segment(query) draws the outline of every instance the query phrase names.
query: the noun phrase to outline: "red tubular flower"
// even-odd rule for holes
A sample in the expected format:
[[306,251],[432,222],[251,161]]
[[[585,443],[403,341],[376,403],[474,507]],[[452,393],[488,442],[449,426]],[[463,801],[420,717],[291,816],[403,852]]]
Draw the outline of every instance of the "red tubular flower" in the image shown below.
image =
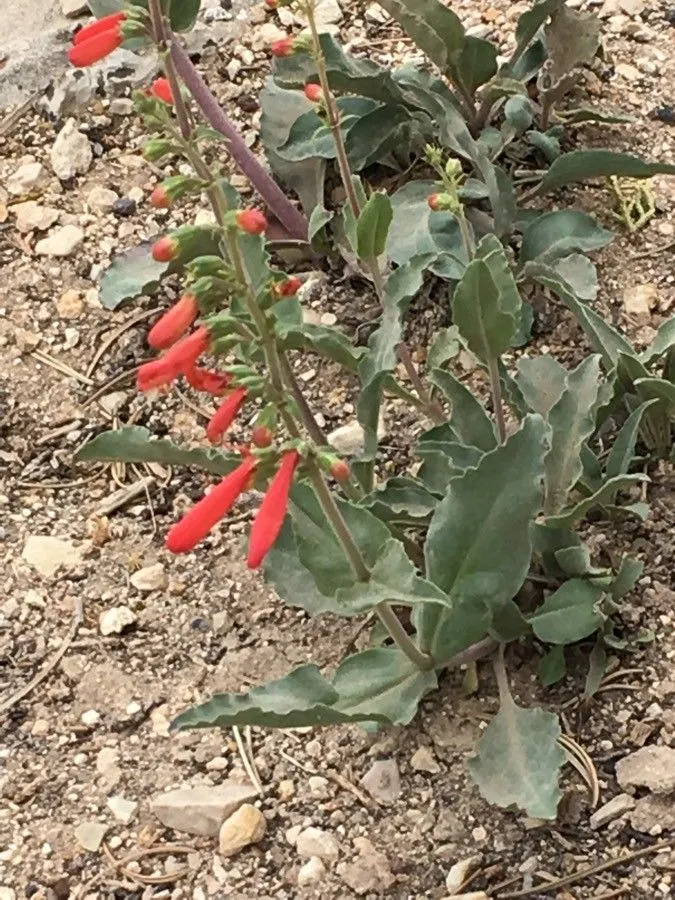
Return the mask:
[[140,366],[137,373],[137,389],[144,392],[171,384],[180,374],[172,365],[166,363],[163,357]]
[[251,432],[251,443],[256,447],[261,448],[265,448],[270,446],[273,440],[273,434],[270,428],[264,425],[254,426]]
[[295,296],[302,285],[302,280],[296,277],[291,277],[283,282],[277,282],[274,286],[273,290],[276,295],[284,297]]
[[173,553],[185,553],[191,551],[231,509],[238,498],[245,489],[256,466],[255,457],[248,456],[235,470],[230,473],[207,495],[201,500],[169,531],[165,543],[166,548]]
[[232,380],[230,375],[226,373],[221,373],[194,366],[185,371],[184,375],[190,386],[196,390],[208,393],[216,396],[223,394]]
[[163,77],[159,77],[153,81],[150,87],[149,94],[172,106],[174,102],[173,95],[169,81]]
[[260,235],[267,229],[268,225],[267,221],[263,213],[256,209],[250,208],[237,211],[236,216],[236,223],[240,229],[249,234]]
[[206,432],[208,440],[212,443],[219,442],[236,417],[247,396],[247,392],[245,388],[241,387],[235,389],[223,402],[218,408],[210,420],[207,426]]
[[160,358],[165,361],[166,365],[175,370],[177,375],[182,374],[193,368],[201,354],[207,350],[211,342],[210,334],[207,328],[202,326],[177,342]]
[[294,40],[292,36],[288,36],[274,41],[270,44],[270,50],[273,56],[278,57],[287,57],[293,55],[295,51],[294,44]]
[[178,242],[169,236],[163,236],[153,244],[151,252],[153,259],[158,262],[170,262],[175,256],[178,249]]
[[73,45],[77,45],[103,32],[113,29],[124,21],[127,17],[125,12],[118,12],[103,17],[92,23],[83,27],[75,33],[72,39]]
[[110,28],[100,31],[92,36],[73,44],[68,51],[69,62],[74,66],[80,68],[86,67],[94,64],[107,56],[120,46],[123,41],[123,36],[120,23],[116,23]]
[[181,297],[179,301],[158,320],[148,334],[148,344],[155,349],[166,349],[174,344],[191,327],[198,315],[199,310],[196,298],[193,294],[187,293]]
[[299,461],[300,457],[297,451],[291,451],[283,455],[280,466],[271,482],[252,526],[250,535],[247,564],[250,569],[259,567],[265,556],[274,544],[282,527],[288,504],[288,498],[296,467]]
[[343,460],[337,460],[331,465],[330,474],[338,481],[345,481],[349,479],[350,475],[350,469],[348,464]]
[[170,199],[165,189],[162,185],[158,185],[152,192],[149,199],[150,205],[155,208],[164,209],[170,207]]
[[313,83],[309,83],[304,86],[304,93],[307,99],[314,103],[319,103],[323,98],[323,92],[320,84]]

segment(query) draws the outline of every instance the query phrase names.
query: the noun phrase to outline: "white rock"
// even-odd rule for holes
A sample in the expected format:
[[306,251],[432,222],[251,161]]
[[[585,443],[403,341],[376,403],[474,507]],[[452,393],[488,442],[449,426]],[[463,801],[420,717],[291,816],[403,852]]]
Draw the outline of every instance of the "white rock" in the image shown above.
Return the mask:
[[308,784],[311,795],[319,799],[324,799],[329,796],[329,780],[321,776],[310,776],[308,780]]
[[443,900],[490,900],[489,895],[483,891],[479,891],[477,892],[473,892],[461,894],[454,894],[444,897]]
[[359,783],[372,797],[382,803],[392,803],[400,796],[401,788],[399,769],[395,759],[376,760],[361,779]]
[[166,588],[167,580],[163,563],[157,563],[140,569],[131,575],[130,580],[132,585],[139,591],[146,592]]
[[108,636],[114,634],[121,634],[125,629],[134,624],[137,620],[135,615],[132,610],[125,606],[117,606],[109,609],[102,613],[99,620],[99,627],[100,633],[104,636]]
[[387,896],[390,888],[396,880],[390,869],[389,862],[386,855],[377,849],[370,840],[364,837],[355,837],[353,846],[358,850],[358,855],[354,861],[346,866],[340,873],[341,878],[353,892],[359,896],[377,894]]
[[94,852],[98,851],[105,835],[108,829],[107,825],[95,822],[86,822],[76,827],[74,833],[78,844],[84,849],[90,852]]
[[629,81],[635,81],[641,78],[641,74],[639,69],[632,65],[627,63],[618,63],[615,67],[616,73],[626,80]]
[[114,795],[108,798],[106,802],[108,807],[111,811],[116,819],[124,824],[129,824],[133,818],[138,807],[138,803],[133,801],[128,800],[121,796]]
[[29,192],[44,182],[47,178],[48,174],[43,166],[38,162],[32,162],[21,165],[7,180],[5,186],[9,193],[15,196],[20,196]]
[[74,251],[83,241],[85,237],[84,231],[80,227],[69,224],[59,228],[54,231],[47,237],[37,242],[35,249],[36,254],[57,257],[65,257],[71,255]]
[[628,794],[623,793],[616,796],[594,812],[590,817],[590,825],[591,829],[596,830],[618,818],[635,807],[635,799]]
[[309,859],[313,857],[317,857],[322,860],[330,863],[335,861],[339,854],[339,845],[333,836],[327,832],[312,826],[302,830],[298,835],[296,841],[296,848],[299,855],[304,858]]
[[110,189],[97,185],[89,193],[86,200],[86,205],[89,211],[96,214],[106,213],[110,211],[118,197],[117,193]]
[[218,835],[222,823],[243,804],[257,798],[257,791],[251,785],[244,785],[231,781],[226,781],[216,786],[202,786],[172,790],[155,798],[151,804],[151,810],[162,824],[177,831],[214,837]]
[[618,761],[616,768],[617,781],[622,788],[633,787],[645,787],[652,792],[658,794],[668,794],[675,790],[675,748],[657,745],[652,745],[641,748]]
[[51,577],[62,567],[67,570],[74,568],[82,561],[82,550],[74,546],[71,542],[55,537],[43,535],[29,535],[22,551],[22,557],[28,564],[32,566],[44,577]]
[[58,219],[60,215],[59,210],[51,207],[42,206],[35,201],[30,200],[13,206],[13,211],[16,217],[16,224],[19,231],[23,233],[35,230],[46,230],[52,226]]
[[223,822],[219,832],[219,852],[221,856],[228,857],[233,856],[242,849],[261,840],[264,836],[266,831],[266,820],[262,812],[256,807],[249,803],[245,803]]
[[634,809],[630,814],[629,819],[633,828],[641,833],[655,836],[665,832],[671,832],[675,827],[675,802],[673,796],[648,794],[638,800]]
[[618,0],[618,5],[621,10],[628,15],[633,16],[640,16],[644,10],[645,6],[644,0]]
[[115,98],[109,103],[108,111],[110,115],[119,115],[126,116],[132,114],[134,107],[133,100],[130,98]]
[[100,721],[101,717],[100,713],[94,709],[90,709],[81,714],[81,719],[82,723],[88,727],[92,727],[96,725]]
[[60,0],[61,4],[61,8],[64,15],[71,18],[75,18],[88,12],[89,10],[88,3],[83,0]]
[[15,892],[12,888],[4,886],[0,886],[0,900],[16,900],[16,896]]
[[625,290],[623,296],[623,306],[625,314],[630,317],[639,325],[647,325],[651,320],[651,312],[658,300],[658,289],[656,285],[652,283],[638,284],[632,285]]
[[[328,30],[325,26],[333,25],[341,21],[343,17],[343,13],[338,0],[316,0],[314,13],[319,32]],[[307,20],[299,11],[295,16],[296,21],[303,25],[307,24]]]
[[446,888],[451,893],[456,893],[460,890],[470,874],[474,870],[480,865],[482,857],[479,855],[475,855],[460,861],[452,865],[446,877]]
[[430,749],[425,746],[420,746],[411,759],[411,765],[414,770],[434,774],[440,772],[440,766]]
[[389,14],[377,3],[370,3],[365,11],[364,17],[366,21],[376,24],[383,24],[389,20]]
[[[341,454],[348,455],[357,455],[363,452],[364,446],[364,432],[362,427],[356,420],[339,427],[330,433],[327,437],[328,443]],[[381,419],[378,426],[378,437],[383,438],[386,433],[383,420]]]
[[307,887],[315,885],[324,879],[326,872],[326,867],[320,858],[315,856],[310,858],[298,871],[297,881],[298,887]]
[[68,180],[79,174],[83,174],[88,171],[93,159],[93,152],[88,137],[78,130],[77,123],[74,118],[69,118],[57,136],[50,154],[51,165],[56,175],[62,180]]

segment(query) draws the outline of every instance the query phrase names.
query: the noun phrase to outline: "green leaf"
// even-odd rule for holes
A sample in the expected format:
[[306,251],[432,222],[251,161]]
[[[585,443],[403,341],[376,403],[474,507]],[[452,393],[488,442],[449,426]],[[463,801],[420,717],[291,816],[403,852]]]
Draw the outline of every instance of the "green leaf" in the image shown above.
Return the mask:
[[556,125],[544,133],[534,130],[528,131],[525,136],[529,144],[541,153],[547,163],[551,164],[560,157],[562,150],[560,142],[560,130]]
[[445,363],[459,355],[461,348],[457,326],[449,326],[438,333],[435,337],[428,351],[427,358],[427,366],[429,370],[443,367]]
[[508,349],[519,328],[520,318],[514,311],[502,305],[503,297],[484,259],[476,258],[466,269],[453,294],[452,301],[453,320],[472,353],[485,364],[496,358]]
[[622,558],[619,570],[611,585],[611,590],[612,598],[617,602],[633,589],[644,570],[644,563],[626,555]]
[[509,97],[504,107],[504,113],[506,121],[515,129],[517,134],[523,134],[531,125],[534,117],[534,113],[532,103],[528,96],[517,95]]
[[391,196],[393,216],[387,240],[386,251],[391,260],[401,266],[422,255],[433,254],[428,265],[433,273],[438,267],[435,259],[452,263],[453,278],[459,279],[468,261],[458,221],[450,212],[432,212],[428,206],[427,197],[439,188],[434,181],[411,181]]
[[552,432],[551,449],[546,458],[545,469],[545,515],[555,515],[564,507],[569,492],[581,477],[583,471],[580,456],[582,446],[595,430],[596,412],[600,388],[600,355],[594,355],[587,358],[572,372],[567,377],[563,393],[550,411],[548,419]]
[[514,229],[517,219],[517,207],[514,187],[511,179],[501,167],[493,165],[484,151],[477,151],[474,160],[474,164],[488,190],[489,198],[494,218],[494,232],[499,237],[508,236]]
[[567,370],[552,356],[545,354],[531,358],[523,357],[518,361],[515,381],[529,410],[547,418],[549,413],[562,396],[568,374]]
[[172,29],[179,32],[186,31],[192,28],[196,21],[202,0],[170,0],[170,20]]
[[393,477],[380,484],[360,501],[360,505],[369,509],[380,520],[390,522],[418,520],[422,522],[431,515],[438,503],[438,497],[433,494],[419,481],[407,476],[402,477]]
[[597,611],[596,607],[603,594],[602,588],[584,579],[574,578],[566,582],[552,594],[546,598],[544,602],[530,619],[532,629],[539,639],[551,644],[562,645],[576,642],[595,632],[601,625],[604,619],[601,613]]
[[105,432],[95,437],[78,450],[74,457],[75,461],[82,462],[96,461],[140,463],[157,463],[170,466],[182,466],[198,468],[215,475],[225,475],[240,464],[242,458],[237,454],[226,454],[213,448],[184,448],[166,439],[156,439],[147,428],[136,426],[129,426],[118,430]]
[[538,664],[538,674],[540,681],[544,687],[548,687],[556,683],[566,676],[566,666],[564,646],[553,646],[540,660]]
[[277,334],[287,349],[296,350],[301,349],[314,351],[337,362],[350,371],[356,372],[360,361],[365,353],[364,348],[355,347],[347,336],[335,328],[307,323],[296,323],[283,321],[277,325]]
[[359,172],[368,165],[382,160],[400,144],[401,129],[411,123],[411,115],[403,106],[383,105],[358,119],[354,126],[348,131],[345,141],[345,147],[352,171]]
[[574,151],[564,154],[554,161],[534,193],[538,195],[561,187],[567,184],[594,178],[614,175],[627,178],[647,178],[660,174],[675,174],[675,165],[666,163],[648,163],[638,157],[628,154],[599,149]]
[[398,22],[406,33],[431,61],[443,71],[454,70],[458,63],[465,45],[465,31],[459,18],[453,11],[438,0],[382,0],[381,6]]
[[600,634],[589,656],[589,669],[586,678],[584,692],[584,699],[587,700],[593,697],[597,691],[604,677],[607,667],[607,654],[603,646],[603,639]]
[[511,68],[517,60],[521,58],[524,52],[535,38],[553,10],[559,6],[562,0],[540,0],[529,9],[522,13],[518,19],[516,30],[516,48],[512,57],[506,67]]
[[369,198],[358,219],[356,228],[357,244],[357,254],[361,260],[377,259],[384,251],[393,214],[391,202],[388,196],[381,192],[373,192]]
[[594,301],[597,297],[598,287],[597,270],[593,263],[584,254],[574,253],[554,261],[552,267],[570,287],[577,298],[586,301]]
[[418,473],[420,479],[430,491],[437,493],[445,493],[450,480],[464,472],[469,468],[475,467],[483,454],[477,448],[451,441],[431,441],[421,440],[416,451],[423,461]]
[[271,168],[281,181],[298,195],[305,211],[313,214],[315,208],[323,206],[324,192],[325,160],[321,158],[310,158],[297,162],[292,162],[283,157],[279,151],[288,141],[291,128],[298,118],[313,109],[313,105],[301,91],[283,89],[268,77],[259,96],[262,113],[260,126],[261,130],[261,140]]
[[655,398],[643,403],[631,412],[618,433],[611,448],[606,464],[606,476],[610,478],[627,473],[635,455],[635,447],[642,419],[646,410],[658,402]]
[[675,345],[675,316],[672,316],[660,326],[652,343],[640,356],[642,362],[647,365],[669,352]]
[[605,124],[617,124],[632,123],[636,121],[635,117],[619,113],[614,113],[606,112],[590,107],[580,107],[574,109],[556,110],[557,117],[563,120],[566,125],[576,125],[591,122],[595,122]]
[[191,708],[177,717],[170,727],[175,731],[191,728],[220,728],[250,725],[283,728],[318,726],[366,721],[393,724],[407,724],[414,716],[420,699],[437,686],[434,672],[421,672],[396,648],[376,648],[346,658],[337,670],[332,681],[327,680],[315,665],[302,665],[282,678],[240,694],[218,694],[207,702]]
[[543,459],[547,448],[547,428],[542,418],[535,415],[526,417],[520,429],[503,444],[481,458],[477,466],[450,481],[446,495],[436,509],[429,528],[425,545],[427,577],[454,600],[479,597],[484,587],[488,590],[485,599],[496,605],[512,599],[523,583],[531,557],[530,525],[540,510],[542,497]]
[[472,36],[466,36],[459,60],[458,67],[464,84],[472,95],[477,89],[488,82],[496,73],[498,68],[497,59],[498,52],[496,45],[488,41]]
[[334,211],[327,210],[321,202],[313,208],[309,219],[308,228],[308,239],[311,244],[330,221],[331,222],[335,215]]
[[654,399],[660,402],[664,407],[668,416],[675,417],[675,385],[664,379],[656,377],[647,377],[634,380],[634,386],[640,399],[649,400]]
[[544,38],[550,61],[545,71],[545,86],[547,90],[558,89],[569,74],[579,66],[589,64],[592,60],[600,43],[600,22],[597,16],[573,9],[560,2],[551,11],[551,18],[544,30]]
[[169,263],[157,263],[150,254],[151,243],[143,243],[117,256],[100,277],[100,301],[106,309],[115,310],[123,300],[152,292],[156,289],[162,276],[169,267]]
[[594,494],[582,500],[574,506],[563,511],[557,515],[547,517],[546,521],[547,525],[557,528],[567,528],[583,518],[594,506],[604,506],[612,502],[618,491],[639,483],[651,481],[646,475],[634,474],[636,475],[623,475],[608,479]]
[[498,443],[494,425],[481,403],[468,388],[451,373],[447,371],[437,369],[432,371],[429,380],[440,389],[446,398],[450,401],[452,409],[450,423],[461,442],[487,452],[494,449]]
[[613,238],[613,233],[601,227],[594,218],[578,210],[564,209],[543,214],[525,229],[520,256],[520,265],[535,260],[540,263],[550,263],[575,251],[582,251],[586,252],[606,246]]
[[558,742],[561,732],[557,716],[538,708],[524,709],[516,705],[509,695],[502,698],[501,707],[478,742],[476,753],[467,763],[468,770],[483,797],[489,802],[505,808],[516,806],[532,817],[552,820],[556,818],[558,804],[562,796],[558,783],[560,770],[565,760],[565,754]]

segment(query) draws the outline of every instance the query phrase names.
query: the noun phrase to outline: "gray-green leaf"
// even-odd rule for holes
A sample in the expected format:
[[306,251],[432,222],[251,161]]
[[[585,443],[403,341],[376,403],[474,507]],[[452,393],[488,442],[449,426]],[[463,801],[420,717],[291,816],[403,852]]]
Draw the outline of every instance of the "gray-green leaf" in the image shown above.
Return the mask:
[[573,578],[566,582],[546,599],[542,605],[530,619],[532,629],[539,639],[552,644],[561,645],[573,643],[586,637],[595,632],[605,619],[597,609],[597,605],[603,594],[602,588],[585,579]]

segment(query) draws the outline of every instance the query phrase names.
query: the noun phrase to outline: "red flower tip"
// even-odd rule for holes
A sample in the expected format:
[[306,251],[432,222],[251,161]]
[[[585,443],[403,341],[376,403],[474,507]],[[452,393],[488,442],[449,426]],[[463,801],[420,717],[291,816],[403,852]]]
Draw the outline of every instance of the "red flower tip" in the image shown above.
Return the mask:
[[157,321],[148,334],[148,344],[155,349],[165,349],[173,345],[193,324],[199,312],[197,301],[193,294],[185,293],[176,304]]
[[260,425],[253,428],[251,434],[251,443],[258,448],[266,448],[270,446],[273,440],[273,432],[266,426]]
[[219,442],[236,417],[247,396],[247,392],[245,388],[241,387],[235,389],[223,402],[218,408],[210,420],[207,426],[206,432],[208,440],[212,443]]
[[427,203],[431,210],[436,211],[452,211],[455,206],[455,203],[452,197],[446,193],[435,193],[427,196]]
[[137,389],[143,392],[162,387],[170,384],[175,380],[179,373],[173,366],[167,364],[163,357],[140,366],[137,373]]
[[169,531],[165,543],[166,548],[173,553],[185,553],[191,551],[231,509],[238,498],[246,488],[254,471],[257,460],[253,457],[247,457],[237,468],[226,476],[210,493],[205,496]]
[[282,458],[280,466],[271,482],[252,526],[250,536],[247,563],[248,567],[253,569],[260,566],[264,558],[274,544],[282,527],[288,504],[289,494],[295,471],[300,458],[298,451],[288,451]]
[[83,27],[76,32],[72,39],[73,45],[77,45],[101,33],[114,28],[126,20],[126,12],[117,12],[103,17],[92,23]]
[[154,260],[158,262],[170,262],[176,255],[178,248],[178,242],[169,236],[163,236],[153,244],[151,253]]
[[249,234],[260,235],[267,229],[268,225],[267,221],[263,213],[256,209],[250,208],[237,211],[236,216],[236,223],[241,230]]
[[169,105],[173,105],[174,99],[169,81],[164,77],[159,77],[153,81],[149,90],[149,94]]
[[295,51],[294,44],[294,40],[292,36],[287,36],[272,42],[270,46],[270,50],[273,56],[278,57],[287,57],[293,55]]
[[438,210],[439,195],[436,193],[432,193],[434,194],[429,195],[427,199],[427,203],[430,209],[434,211]]
[[211,341],[210,334],[207,328],[203,326],[181,339],[167,350],[162,359],[175,370],[176,376],[184,373],[195,366],[198,359],[208,348]]
[[170,198],[165,189],[162,185],[158,185],[152,192],[149,199],[150,205],[155,208],[162,209],[168,208],[170,205]]
[[190,386],[196,390],[208,393],[217,396],[223,394],[232,380],[230,375],[226,373],[221,373],[194,366],[185,371],[184,375]]
[[341,482],[349,480],[350,475],[350,466],[343,460],[336,460],[331,466],[330,473],[336,480]]
[[309,83],[304,86],[304,93],[307,99],[314,103],[319,103],[323,98],[323,91],[320,84],[313,83]]
[[279,0],[264,0],[266,7],[271,10],[275,10],[278,8],[279,4]]
[[120,46],[123,40],[120,24],[113,24],[113,26],[73,44],[68,51],[69,62],[75,67],[82,68],[95,64],[107,56]]
[[291,277],[283,282],[277,282],[274,286],[273,290],[276,295],[284,297],[295,296],[302,285],[302,280],[296,277]]

